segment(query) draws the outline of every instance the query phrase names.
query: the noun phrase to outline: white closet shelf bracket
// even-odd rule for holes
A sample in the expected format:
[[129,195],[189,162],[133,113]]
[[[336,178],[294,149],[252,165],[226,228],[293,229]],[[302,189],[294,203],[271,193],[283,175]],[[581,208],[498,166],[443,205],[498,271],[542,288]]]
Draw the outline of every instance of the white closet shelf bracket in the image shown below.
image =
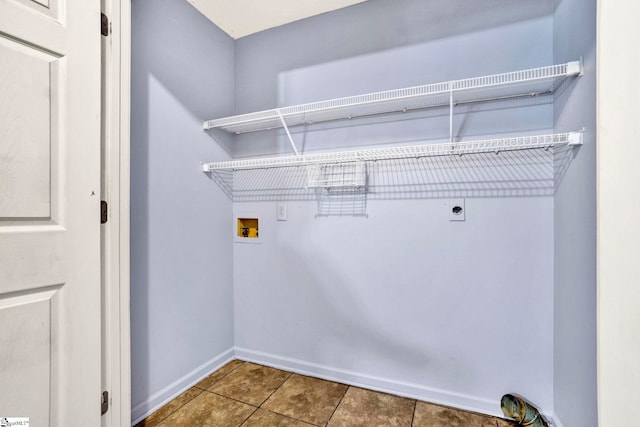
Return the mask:
[[568,141],[567,145],[571,146],[575,146],[582,145],[583,143],[584,127],[581,131],[577,132],[573,132],[569,134],[569,141]]
[[288,139],[293,151],[296,156],[300,154],[299,153],[294,142],[285,120],[280,111],[278,109],[277,113],[283,128],[285,129]]
[[558,86],[560,82],[569,77],[582,75],[583,69],[581,60],[567,63],[511,72],[471,78],[352,96],[249,113],[205,121],[202,129],[221,129],[235,134],[280,128],[284,127],[287,132],[290,127],[334,120],[348,119],[378,114],[395,113],[434,107],[440,107],[458,104],[551,94]]
[[334,152],[325,152],[301,155],[272,157],[253,158],[219,162],[205,163],[201,166],[204,172],[212,172],[218,170],[242,170],[319,165],[332,165],[344,163],[352,163],[429,157],[462,155],[534,149],[547,149],[559,146],[577,146],[582,144],[582,131],[565,133],[515,137],[459,142],[453,142],[405,146],[394,146],[379,148]]

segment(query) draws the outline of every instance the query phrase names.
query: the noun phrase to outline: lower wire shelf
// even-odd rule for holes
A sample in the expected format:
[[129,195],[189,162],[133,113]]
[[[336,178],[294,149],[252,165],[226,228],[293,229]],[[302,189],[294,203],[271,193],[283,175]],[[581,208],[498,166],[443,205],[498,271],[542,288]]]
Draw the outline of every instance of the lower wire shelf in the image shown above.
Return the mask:
[[[362,164],[367,162],[400,159],[442,156],[460,156],[470,154],[536,149],[542,148],[546,149],[558,146],[577,146],[582,144],[582,132],[562,133],[483,140],[402,146],[346,151],[315,153],[311,154],[256,158],[207,163],[202,163],[202,170],[206,173],[222,170],[245,170],[320,165],[334,165],[348,163]],[[322,182],[315,185],[310,181],[309,187],[322,187]]]

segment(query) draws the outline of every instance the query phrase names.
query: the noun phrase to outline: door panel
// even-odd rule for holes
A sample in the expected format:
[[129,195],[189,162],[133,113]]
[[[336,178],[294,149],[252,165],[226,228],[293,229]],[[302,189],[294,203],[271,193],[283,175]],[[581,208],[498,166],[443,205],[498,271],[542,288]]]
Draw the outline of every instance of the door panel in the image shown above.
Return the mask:
[[0,218],[32,219],[50,217],[50,183],[51,144],[52,136],[50,119],[52,110],[51,105],[52,82],[51,63],[58,59],[37,49],[0,36],[0,94],[0,115],[4,124],[0,127],[0,192]]
[[[58,366],[54,365],[52,355],[58,351],[53,347],[60,341],[56,334],[58,330],[54,315],[59,312],[59,303],[58,292],[61,286],[52,286],[24,294],[6,295],[0,300],[0,322],[3,326],[0,330],[0,346],[8,350],[1,360],[0,373],[0,383],[15,385],[12,391],[7,397],[2,409],[8,414],[29,414],[30,424],[44,426],[49,425],[50,416],[49,411],[50,394],[52,389],[51,378],[60,375]],[[30,399],[21,399],[25,395],[31,395]]]
[[100,422],[100,229],[99,212],[100,188],[100,0],[73,1],[62,8],[58,0],[0,0],[0,167],[0,391],[0,417],[28,417],[32,426],[97,426]]
[[60,9],[61,0],[11,0],[24,6],[52,18],[57,19],[59,18],[58,13]]

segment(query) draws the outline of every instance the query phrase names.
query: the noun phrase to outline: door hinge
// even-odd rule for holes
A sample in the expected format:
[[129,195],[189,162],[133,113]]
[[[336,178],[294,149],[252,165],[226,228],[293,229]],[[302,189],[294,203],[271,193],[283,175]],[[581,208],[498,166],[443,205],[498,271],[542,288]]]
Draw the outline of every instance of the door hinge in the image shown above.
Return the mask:
[[106,201],[101,201],[100,218],[101,224],[103,224],[107,223],[108,219],[108,205]]
[[110,22],[107,16],[103,13],[101,13],[101,32],[102,36],[108,36],[110,33],[111,28]]
[[102,392],[101,405],[101,415],[102,415],[106,414],[109,409],[109,395],[108,391],[104,391]]

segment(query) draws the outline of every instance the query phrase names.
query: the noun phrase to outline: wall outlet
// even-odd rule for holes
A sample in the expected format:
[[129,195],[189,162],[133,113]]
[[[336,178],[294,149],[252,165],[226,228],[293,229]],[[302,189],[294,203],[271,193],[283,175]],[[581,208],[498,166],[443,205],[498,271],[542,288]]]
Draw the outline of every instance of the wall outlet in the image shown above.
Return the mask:
[[448,204],[449,216],[449,221],[465,221],[465,199],[451,199]]
[[287,207],[286,203],[277,203],[277,220],[280,221],[286,221],[287,219]]

